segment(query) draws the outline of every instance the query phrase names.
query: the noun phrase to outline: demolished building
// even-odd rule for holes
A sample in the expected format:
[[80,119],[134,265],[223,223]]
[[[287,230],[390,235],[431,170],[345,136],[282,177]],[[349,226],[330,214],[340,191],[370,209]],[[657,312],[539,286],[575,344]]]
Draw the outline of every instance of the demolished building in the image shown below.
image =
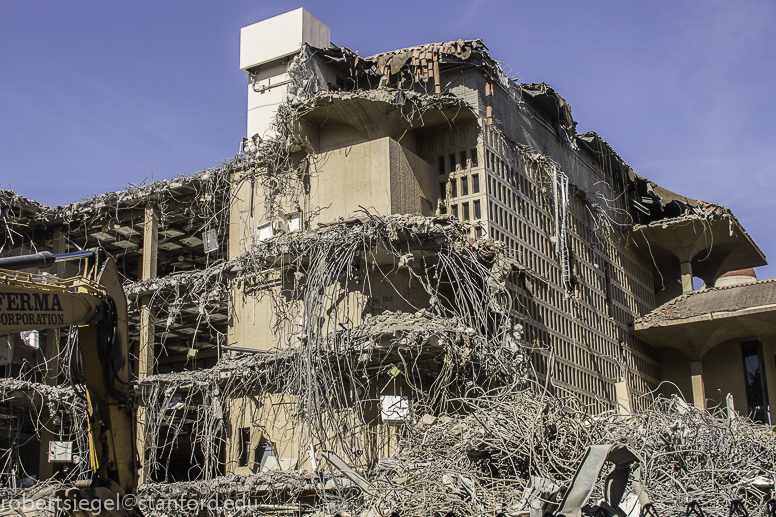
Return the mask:
[[[379,514],[511,512],[527,513],[533,489],[546,500],[569,483],[588,446],[607,441],[637,443],[643,462],[655,468],[643,481],[646,490],[669,510],[695,499],[712,505],[719,494],[764,505],[773,486],[773,434],[750,421],[770,423],[768,400],[776,400],[776,355],[773,320],[775,283],[739,271],[766,264],[763,254],[728,208],[680,196],[636,174],[596,132],[578,134],[568,103],[547,84],[521,84],[507,77],[480,39],[430,44],[365,57],[331,44],[328,28],[302,8],[242,29],[240,67],[248,73],[248,132],[240,155],[214,169],[53,208],[3,191],[3,255],[99,247],[115,258],[125,279],[133,341],[141,494],[158,497],[257,496],[251,513],[370,510]],[[2,385],[3,477],[9,487],[24,478],[71,480],[88,476],[75,334],[61,328],[30,339],[6,338]],[[700,452],[680,469],[662,459],[689,449]],[[51,443],[68,444],[70,455],[49,462]],[[739,410],[720,419],[702,411],[719,404]],[[63,278],[77,273],[77,266],[58,264],[48,272]],[[735,460],[707,467],[732,451]],[[708,287],[693,291],[693,275]],[[661,439],[672,426],[680,438]]]

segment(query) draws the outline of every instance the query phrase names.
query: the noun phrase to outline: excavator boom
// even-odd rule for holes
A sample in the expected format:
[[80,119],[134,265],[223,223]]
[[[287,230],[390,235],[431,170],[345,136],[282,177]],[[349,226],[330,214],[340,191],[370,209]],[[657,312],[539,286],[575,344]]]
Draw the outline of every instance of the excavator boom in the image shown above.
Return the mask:
[[88,395],[90,463],[93,475],[90,485],[68,495],[90,499],[101,498],[105,495],[133,493],[137,483],[137,460],[135,451],[134,414],[129,394],[130,384],[129,349],[127,323],[127,302],[119,275],[113,259],[106,259],[92,281],[87,276],[61,279],[48,275],[12,271],[2,268],[21,269],[51,266],[58,258],[71,259],[87,258],[92,252],[80,252],[58,256],[44,252],[31,256],[0,259],[0,335],[18,332],[70,326],[78,326],[78,341],[84,373],[83,383]]

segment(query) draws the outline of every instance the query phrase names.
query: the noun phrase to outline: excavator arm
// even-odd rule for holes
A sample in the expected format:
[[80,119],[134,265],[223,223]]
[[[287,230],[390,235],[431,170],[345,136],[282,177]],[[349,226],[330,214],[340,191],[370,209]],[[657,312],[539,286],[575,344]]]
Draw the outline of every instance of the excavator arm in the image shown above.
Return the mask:
[[88,499],[112,497],[134,492],[137,483],[138,463],[135,450],[135,430],[133,409],[129,395],[130,383],[129,350],[127,320],[127,301],[115,263],[111,258],[104,261],[92,281],[84,276],[63,280],[50,276],[8,270],[50,266],[60,257],[76,259],[89,258],[86,251],[64,257],[45,252],[31,256],[0,259],[0,335],[17,332],[78,325],[78,341],[84,372],[84,383],[88,397],[90,462],[94,477],[88,485],[79,487],[78,495]]

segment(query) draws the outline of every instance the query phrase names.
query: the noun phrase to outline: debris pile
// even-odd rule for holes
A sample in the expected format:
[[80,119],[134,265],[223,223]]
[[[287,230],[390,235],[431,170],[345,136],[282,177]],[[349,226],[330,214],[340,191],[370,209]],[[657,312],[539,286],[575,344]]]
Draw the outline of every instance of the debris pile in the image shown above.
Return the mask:
[[[769,427],[753,423],[738,416],[698,411],[677,398],[656,398],[648,409],[626,418],[613,413],[591,416],[571,398],[563,399],[539,395],[536,390],[518,390],[494,394],[474,391],[466,400],[466,408],[472,412],[464,416],[421,417],[408,430],[397,458],[382,461],[373,472],[375,494],[364,499],[363,506],[379,508],[379,514],[419,515],[452,511],[459,515],[493,514],[503,511],[509,516],[528,512],[533,485],[552,488],[534,495],[545,502],[559,502],[589,446],[608,443],[629,445],[641,458],[641,482],[659,515],[675,515],[683,512],[690,501],[697,501],[707,514],[726,515],[733,500],[742,500],[750,513],[760,513],[772,495],[776,474],[776,437]],[[590,502],[594,503],[604,497],[600,483]]]
[[[222,502],[227,499],[241,501],[247,514],[264,515],[285,506],[307,513],[365,515],[447,515],[527,515],[531,506],[555,512],[589,446],[608,443],[629,445],[641,458],[640,481],[658,515],[667,516],[684,512],[688,503],[696,501],[707,515],[726,515],[733,500],[741,500],[750,514],[764,514],[776,480],[776,437],[769,427],[753,423],[736,415],[698,411],[679,399],[657,397],[648,409],[624,418],[614,412],[592,416],[573,398],[559,398],[542,392],[542,386],[526,389],[515,386],[489,392],[475,387],[459,400],[461,412],[434,415],[415,412],[406,420],[398,453],[357,474],[356,482],[328,464],[318,473],[295,471],[270,471],[247,476],[227,476],[211,480],[143,485],[138,495],[163,502],[173,498],[175,504],[191,500],[204,507],[217,496],[222,501],[214,514],[226,514]],[[602,480],[611,468],[604,467],[590,501],[593,505],[604,497]],[[187,516],[185,505],[146,515]]]

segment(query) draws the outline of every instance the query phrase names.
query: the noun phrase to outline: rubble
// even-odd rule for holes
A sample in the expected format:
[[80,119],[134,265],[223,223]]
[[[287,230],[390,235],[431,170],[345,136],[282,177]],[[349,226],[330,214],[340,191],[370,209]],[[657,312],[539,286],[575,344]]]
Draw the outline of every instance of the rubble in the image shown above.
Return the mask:
[[[752,423],[740,417],[729,418],[722,412],[700,412],[678,399],[656,398],[646,410],[625,418],[614,413],[591,416],[575,400],[543,396],[535,390],[509,390],[501,393],[483,393],[466,399],[467,413],[439,419],[431,425],[410,426],[402,448],[396,458],[380,462],[372,474],[374,485],[380,487],[379,496],[365,498],[362,508],[374,507],[381,514],[415,515],[450,512],[460,515],[473,515],[503,512],[506,516],[527,514],[532,476],[547,479],[555,489],[540,496],[543,501],[556,501],[554,492],[568,486],[588,447],[595,444],[627,443],[641,456],[641,481],[658,515],[670,515],[682,512],[690,501],[697,501],[707,514],[724,515],[733,500],[742,500],[750,513],[763,512],[776,478],[773,456],[776,440],[769,427]],[[600,484],[590,501],[603,499]]]
[[[750,514],[763,514],[776,478],[776,439],[769,428],[720,411],[700,412],[678,399],[656,398],[645,411],[623,418],[614,412],[591,417],[575,398],[558,398],[537,390],[512,387],[494,392],[474,391],[461,400],[463,412],[433,416],[416,414],[405,422],[406,432],[395,457],[383,459],[364,475],[375,491],[371,495],[355,489],[344,478],[333,484],[324,481],[339,473],[324,470],[322,479],[310,472],[269,471],[247,477],[229,476],[206,481],[143,485],[138,493],[162,502],[168,498],[203,503],[217,495],[274,505],[281,501],[309,512],[385,515],[419,515],[440,514],[477,515],[499,513],[510,516],[526,515],[532,502],[531,493],[538,483],[552,489],[535,494],[546,509],[552,511],[580,464],[588,446],[607,443],[626,443],[641,456],[641,481],[658,515],[680,514],[692,500],[699,504],[707,514],[724,515],[734,500],[742,500]],[[168,510],[147,515],[184,516],[186,509]],[[595,501],[604,498],[600,483],[590,500]]]

